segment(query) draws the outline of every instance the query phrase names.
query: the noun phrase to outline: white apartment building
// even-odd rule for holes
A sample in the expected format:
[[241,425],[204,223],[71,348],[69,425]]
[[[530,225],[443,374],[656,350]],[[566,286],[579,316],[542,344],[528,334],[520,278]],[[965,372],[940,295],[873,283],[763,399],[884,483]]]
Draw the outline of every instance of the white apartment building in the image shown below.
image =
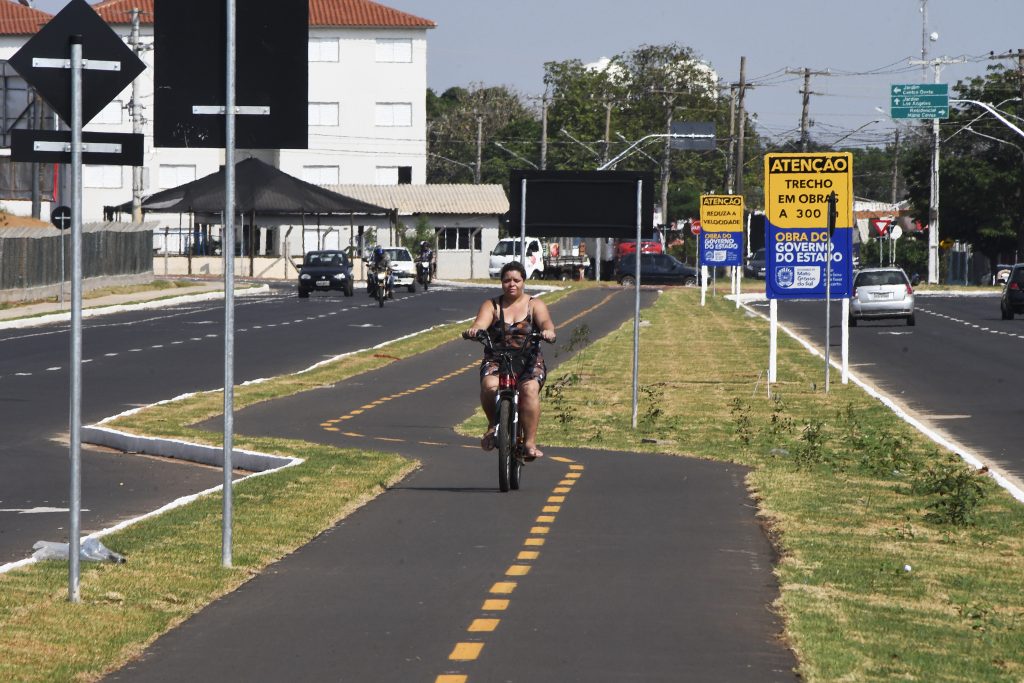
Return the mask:
[[[318,185],[426,183],[426,144],[427,32],[435,23],[368,0],[309,0],[308,150],[237,150],[237,160],[253,155],[301,179]],[[141,117],[146,141],[141,193],[145,195],[188,182],[217,171],[224,161],[223,149],[153,148],[153,34],[154,0],[105,0],[93,7],[126,42],[130,42],[132,10],[140,10],[140,56],[148,67],[135,83],[136,115]],[[133,197],[133,171],[132,167],[88,165],[83,168],[83,220],[102,220],[104,207],[123,204]],[[8,0],[0,0],[0,59],[9,59],[50,16]],[[90,132],[133,132],[132,87],[128,87],[84,128]],[[29,214],[27,203],[6,201],[5,206],[17,214]],[[147,215],[147,220],[157,219],[176,228],[181,217]],[[43,201],[43,218],[47,219],[50,202]]]

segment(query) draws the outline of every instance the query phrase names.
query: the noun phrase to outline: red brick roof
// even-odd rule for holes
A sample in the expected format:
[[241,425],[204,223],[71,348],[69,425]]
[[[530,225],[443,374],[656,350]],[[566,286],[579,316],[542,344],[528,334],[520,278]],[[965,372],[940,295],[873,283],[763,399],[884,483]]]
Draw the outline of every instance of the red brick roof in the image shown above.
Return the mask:
[[[369,0],[309,0],[310,27],[377,27],[410,28],[432,28],[436,26],[435,22],[400,11]],[[109,23],[130,23],[130,9],[137,8],[143,11],[141,19],[143,23],[152,23],[154,0],[106,0],[94,5],[94,9]],[[0,0],[6,2],[11,0]]]
[[11,0],[0,0],[0,35],[33,35],[46,23],[51,19],[52,15],[36,9],[27,7]]

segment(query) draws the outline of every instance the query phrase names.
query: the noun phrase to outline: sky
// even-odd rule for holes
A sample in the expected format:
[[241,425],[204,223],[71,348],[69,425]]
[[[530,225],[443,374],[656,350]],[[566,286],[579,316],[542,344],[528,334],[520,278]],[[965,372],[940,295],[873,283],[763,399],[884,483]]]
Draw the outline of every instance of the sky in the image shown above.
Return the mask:
[[[438,27],[428,31],[428,86],[439,93],[452,86],[506,85],[526,96],[540,97],[543,93],[543,63],[578,58],[586,64],[645,45],[679,44],[690,48],[716,71],[723,84],[738,82],[741,56],[746,58],[746,79],[752,86],[746,94],[746,107],[761,134],[771,138],[798,138],[802,104],[803,75],[787,74],[788,69],[830,73],[811,77],[810,134],[815,142],[859,146],[883,145],[901,123],[889,119],[890,85],[934,80],[934,69],[908,65],[909,60],[922,58],[922,0],[568,0],[384,0],[383,4],[435,21]],[[943,66],[940,81],[949,83],[985,73],[990,53],[1004,54],[1024,47],[1024,0],[926,0],[927,34],[937,33],[937,40],[927,40],[927,58],[966,58],[966,63]],[[36,0],[35,7],[57,12],[66,0]]]

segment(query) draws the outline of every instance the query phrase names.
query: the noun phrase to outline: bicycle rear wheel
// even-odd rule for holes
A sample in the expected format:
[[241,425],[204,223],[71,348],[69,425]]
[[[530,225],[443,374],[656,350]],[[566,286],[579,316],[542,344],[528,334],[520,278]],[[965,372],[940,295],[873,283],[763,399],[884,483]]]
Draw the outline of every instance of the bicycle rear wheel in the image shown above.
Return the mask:
[[[511,398],[504,398],[499,401],[497,427],[495,434],[498,453],[499,477],[499,488],[502,493],[510,490],[512,481],[512,473],[517,464],[514,452],[515,439],[512,433],[513,417],[513,404]],[[516,477],[518,485],[518,471]]]

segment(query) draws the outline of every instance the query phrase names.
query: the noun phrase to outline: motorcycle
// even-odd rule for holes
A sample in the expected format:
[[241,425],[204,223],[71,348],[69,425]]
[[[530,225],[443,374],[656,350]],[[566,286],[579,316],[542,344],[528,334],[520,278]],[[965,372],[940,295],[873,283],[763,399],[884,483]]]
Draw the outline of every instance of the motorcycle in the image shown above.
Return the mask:
[[384,307],[384,300],[388,298],[393,298],[390,274],[388,270],[384,268],[370,271],[368,283],[368,294],[372,297],[376,298],[380,307]]
[[417,269],[417,282],[423,287],[424,291],[427,291],[431,280],[431,259],[429,255],[424,255],[418,260],[416,265]]

